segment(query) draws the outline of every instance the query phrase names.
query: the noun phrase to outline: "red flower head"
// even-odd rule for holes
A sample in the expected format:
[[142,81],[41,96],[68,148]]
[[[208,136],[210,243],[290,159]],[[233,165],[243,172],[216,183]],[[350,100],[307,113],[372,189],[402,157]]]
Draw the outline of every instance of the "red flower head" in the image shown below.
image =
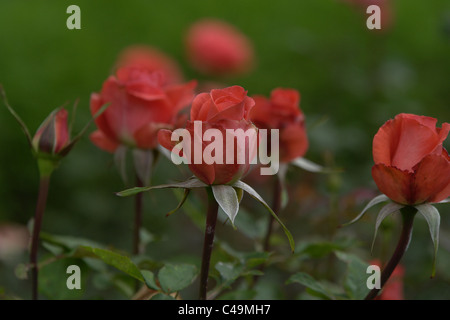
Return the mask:
[[[208,185],[217,184],[230,184],[238,180],[246,174],[250,167],[250,163],[256,155],[257,130],[248,119],[249,113],[254,104],[254,100],[247,96],[247,92],[241,86],[234,86],[223,89],[215,89],[208,93],[202,93],[196,96],[192,104],[190,121],[188,121],[186,128],[191,138],[187,146],[187,150],[194,150],[189,154],[183,154],[188,160],[188,165],[190,169],[197,177]],[[203,135],[208,129],[214,129],[220,133],[221,145],[220,152],[223,158],[227,157],[227,152],[230,152],[230,161],[223,159],[222,163],[209,159],[205,154],[205,150],[211,147],[212,142],[205,139]],[[161,145],[172,152],[176,143],[171,140],[172,130],[161,130],[158,134],[158,139]],[[231,140],[226,140],[230,137],[229,130],[235,130],[241,129],[245,133],[249,133],[249,138],[245,140],[243,144],[239,142],[240,137],[233,136],[233,146],[230,145]],[[195,142],[201,142],[201,163],[195,163]],[[237,160],[239,152],[245,156],[245,161]],[[201,132],[195,131],[198,124],[201,124]],[[200,141],[199,137],[203,137]]]
[[68,114],[66,110],[61,108],[53,111],[44,121],[38,129],[32,140],[33,149],[37,152],[41,152],[50,154],[55,155],[59,153],[70,143],[67,120]]
[[450,130],[450,124],[444,123],[441,128],[436,128],[437,119],[409,114],[399,114],[392,120],[387,121],[379,130],[373,141],[373,156],[375,164],[372,169],[372,176],[381,192],[397,203],[408,205],[414,205],[428,202],[432,203],[441,201],[450,196],[450,157],[442,145]]
[[91,97],[91,113],[95,114],[104,104],[111,103],[108,107],[95,121],[98,128],[90,137],[94,144],[107,151],[112,152],[121,144],[144,149],[151,149],[157,146],[157,131],[161,128],[172,128],[177,120],[177,115],[180,110],[189,105],[193,97],[193,92],[196,82],[192,81],[185,84],[173,85],[166,85],[162,73],[158,72],[150,72],[146,69],[131,67],[118,68],[116,76],[110,76],[104,83],[100,93],[93,93]]
[[279,135],[280,163],[287,163],[296,158],[301,157],[306,153],[308,147],[308,143],[303,114],[299,108],[300,94],[295,89],[287,89],[277,88],[272,91],[270,99],[260,96],[254,96],[255,105],[250,114],[250,120],[260,129],[280,129]]
[[126,48],[120,53],[116,64],[116,68],[127,67],[136,67],[145,69],[151,72],[158,71],[164,74],[164,79],[168,84],[181,83],[182,79],[182,74],[176,62],[168,56],[154,48],[143,45],[135,45]]
[[186,39],[186,44],[188,57],[192,65],[201,72],[208,74],[216,74],[220,75],[227,74],[238,74],[243,73],[249,70],[253,61],[253,51],[252,46],[248,39],[239,31],[231,25],[222,21],[210,19],[205,19],[197,22],[190,27]]

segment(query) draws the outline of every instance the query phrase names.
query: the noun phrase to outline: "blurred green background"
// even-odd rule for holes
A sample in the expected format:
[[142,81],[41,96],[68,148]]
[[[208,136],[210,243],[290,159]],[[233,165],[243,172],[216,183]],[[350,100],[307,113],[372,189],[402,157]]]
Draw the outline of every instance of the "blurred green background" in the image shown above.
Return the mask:
[[[450,1],[392,0],[393,25],[382,32],[366,29],[366,14],[343,1],[329,0],[275,1],[150,1],[138,0],[122,2],[98,1],[26,1],[0,0],[0,78],[11,104],[33,133],[45,117],[56,107],[80,99],[74,130],[79,131],[90,118],[89,95],[99,90],[110,73],[119,52],[129,45],[144,44],[155,46],[178,61],[187,79],[206,80],[187,64],[184,52],[183,37],[188,26],[199,18],[216,16],[233,24],[248,36],[253,43],[256,55],[256,68],[240,78],[212,79],[230,85],[238,84],[248,90],[249,94],[269,94],[274,87],[290,87],[298,89],[302,96],[301,107],[305,114],[309,131],[310,147],[306,157],[319,163],[345,168],[343,174],[330,176],[308,174],[299,169],[290,169],[288,175],[289,204],[281,216],[298,242],[346,237],[359,243],[354,247],[362,259],[371,259],[370,248],[376,210],[357,225],[338,230],[333,227],[353,217],[377,190],[371,178],[371,141],[378,128],[387,120],[402,112],[421,114],[438,118],[439,124],[450,121]],[[133,200],[115,197],[114,192],[125,188],[109,154],[96,148],[86,135],[53,175],[43,229],[46,233],[86,238],[126,251],[131,247]],[[25,225],[34,213],[38,182],[37,168],[20,128],[2,104],[0,114],[0,224],[14,223]],[[203,233],[192,221],[191,215],[181,212],[166,219],[164,214],[176,205],[176,195],[170,190],[158,190],[145,196],[145,227],[154,238],[147,248],[147,254],[159,261],[187,261],[199,265]],[[412,243],[403,261],[406,267],[405,294],[408,299],[450,299],[450,207],[441,205],[441,242],[436,280],[429,280],[433,248],[424,219],[417,219]],[[289,267],[268,269],[267,290],[256,297],[265,298],[296,298],[301,288],[291,285],[281,290],[279,286],[300,263],[291,263]],[[27,259],[25,254],[12,261],[0,261],[0,286],[5,292],[27,298],[29,283],[14,277],[14,265]],[[392,252],[399,220],[390,217],[380,233],[373,257]],[[252,247],[253,239],[228,225],[220,225],[218,235],[243,252]],[[172,179],[179,179],[187,175],[163,158],[155,169],[152,184],[160,184]],[[71,3],[81,7],[81,30],[68,30],[66,9]],[[321,271],[328,262],[327,258],[304,262],[318,267],[316,277],[334,281],[333,276]],[[262,224],[266,214],[263,209],[247,199],[244,205]],[[104,297],[123,298],[121,294],[100,292],[83,292],[82,298]],[[255,188],[267,198],[271,197],[267,184],[256,184]],[[199,191],[194,199],[201,208],[204,195]],[[49,289],[47,298],[61,298],[60,294]],[[287,250],[287,243],[282,241],[280,250]]]

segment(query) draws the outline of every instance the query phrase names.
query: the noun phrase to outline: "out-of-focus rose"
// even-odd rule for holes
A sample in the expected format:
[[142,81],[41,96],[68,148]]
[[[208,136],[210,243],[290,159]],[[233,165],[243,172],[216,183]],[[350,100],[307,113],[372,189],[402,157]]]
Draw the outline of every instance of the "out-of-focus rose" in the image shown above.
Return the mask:
[[253,49],[251,44],[247,37],[233,26],[223,21],[212,19],[203,19],[193,24],[189,29],[186,38],[186,47],[188,58],[192,65],[194,67],[202,73],[218,75],[241,74],[250,70],[252,66],[254,58]]
[[[251,110],[250,119],[259,129],[276,129],[280,130],[279,135],[280,163],[287,163],[296,158],[304,156],[308,148],[308,140],[305,127],[304,116],[299,108],[300,96],[297,90],[278,88],[272,91],[270,99],[262,96],[253,96],[255,103],[255,107]],[[269,141],[268,145],[271,145]]]
[[[401,264],[397,265],[389,279],[384,286],[382,292],[377,296],[376,300],[404,300],[403,279],[405,272],[404,268]],[[372,265],[376,265],[380,267],[382,266],[379,260],[374,260],[369,263]]]
[[29,241],[30,236],[26,226],[24,226],[13,224],[2,224],[0,227],[0,260],[7,260],[14,257],[14,256],[26,251]]
[[157,131],[162,128],[173,128],[177,121],[179,111],[190,104],[194,95],[193,91],[196,85],[195,80],[184,84],[165,85],[164,76],[161,72],[150,72],[146,69],[134,67],[124,67],[117,70],[116,76],[110,76],[104,83],[100,93],[92,93],[91,98],[91,112],[93,116],[104,104],[109,103],[108,108],[99,116],[95,120],[98,130],[92,133],[90,137],[93,143],[100,148],[113,153],[119,145],[123,144],[134,148],[149,149],[155,148],[157,144]]
[[117,69],[123,67],[135,67],[147,69],[150,72],[158,71],[164,74],[165,81],[169,84],[181,83],[183,78],[178,64],[171,58],[159,50],[150,46],[140,45],[134,45],[124,49],[119,55],[115,67]]
[[70,143],[67,120],[68,114],[66,110],[62,108],[53,111],[44,121],[40,126],[37,131],[32,140],[32,144],[35,151],[39,153],[46,153],[50,154],[55,155],[59,153]]
[[[254,105],[253,99],[247,96],[247,92],[241,86],[235,86],[222,89],[215,89],[208,93],[203,93],[196,96],[192,104],[191,113],[191,118],[186,127],[190,137],[190,145],[182,150],[191,150],[190,154],[182,154],[188,161],[188,165],[190,169],[197,177],[208,185],[219,184],[231,184],[240,179],[248,172],[251,162],[256,155],[257,128],[248,120],[249,111]],[[220,133],[221,145],[222,163],[212,161],[205,155],[205,151],[213,141],[205,140],[203,134],[209,129],[214,129]],[[162,146],[172,151],[178,142],[171,141],[172,131],[163,129],[158,134],[158,140]],[[201,163],[195,163],[195,145],[196,141],[201,143]],[[243,135],[233,135],[229,130],[235,131],[242,128],[242,133],[248,132],[249,136],[245,141],[241,140]],[[244,161],[238,161],[238,153],[245,155]],[[195,131],[197,125],[201,124],[201,132]],[[227,161],[227,151],[230,155],[231,161]]]
[[436,128],[437,119],[409,114],[399,114],[392,120],[387,121],[379,130],[373,139],[373,156],[375,164],[372,169],[372,176],[380,191],[392,200],[401,204],[412,205],[428,202],[432,203],[441,201],[450,196],[450,157],[442,145],[450,130],[450,124],[444,123],[441,128]]

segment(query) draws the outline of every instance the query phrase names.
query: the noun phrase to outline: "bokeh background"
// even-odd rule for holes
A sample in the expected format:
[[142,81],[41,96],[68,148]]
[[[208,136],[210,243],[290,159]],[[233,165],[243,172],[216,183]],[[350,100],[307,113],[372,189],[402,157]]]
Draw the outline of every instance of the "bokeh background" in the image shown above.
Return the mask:
[[[328,175],[309,174],[298,168],[289,168],[287,179],[289,202],[281,217],[295,237],[297,246],[313,241],[334,241],[367,261],[373,258],[386,259],[392,251],[398,232],[399,220],[394,217],[387,219],[380,231],[372,257],[369,252],[377,209],[355,225],[341,229],[335,227],[354,217],[378,191],[371,178],[371,141],[378,128],[387,120],[402,112],[421,114],[438,118],[439,124],[450,121],[450,3],[446,0],[391,0],[392,24],[379,32],[366,29],[366,13],[345,1],[332,0],[300,1],[211,1],[207,0],[185,1],[39,1],[33,2],[2,0],[0,4],[0,78],[11,104],[33,133],[53,108],[79,100],[74,131],[80,130],[90,118],[89,105],[90,94],[100,90],[102,83],[109,75],[119,52],[129,45],[142,44],[157,47],[179,63],[186,79],[211,80],[228,85],[242,85],[250,94],[269,94],[274,87],[291,87],[300,91],[302,109],[306,116],[310,146],[306,158],[321,164],[343,168],[343,173]],[[88,239],[125,251],[131,248],[133,202],[131,198],[118,198],[114,193],[132,185],[124,185],[114,165],[111,155],[96,148],[86,135],[54,174],[42,229],[44,233]],[[174,208],[180,195],[170,190],[158,190],[145,195],[145,227],[148,231],[147,255],[158,262],[188,262],[199,265],[203,232],[194,221],[202,221],[204,193],[196,192],[186,208],[167,219],[164,214]],[[253,71],[239,77],[209,78],[197,73],[187,63],[183,41],[186,30],[196,20],[205,17],[220,18],[234,25],[250,38],[254,46],[256,61]],[[38,170],[20,128],[3,105],[0,110],[0,225],[25,226],[34,213],[38,182]],[[405,297],[409,299],[450,299],[450,207],[441,204],[441,235],[436,279],[430,280],[433,247],[425,219],[417,218],[412,242],[403,262],[405,269]],[[298,284],[282,285],[291,274],[303,270],[318,278],[339,284],[338,268],[332,270],[334,256],[324,254],[319,257],[295,255],[270,267],[255,298],[292,299],[302,297],[303,288]],[[219,224],[217,237],[236,250],[243,251],[254,249],[265,228],[267,212],[246,197],[235,230],[228,224]],[[0,261],[0,293],[28,299],[29,283],[15,276],[17,264],[28,261],[26,252]],[[51,299],[74,297],[59,290],[57,283],[66,283],[65,266],[70,262],[62,260],[44,268],[41,275],[44,296]],[[152,184],[158,184],[188,176],[185,168],[178,168],[162,157],[155,168]],[[102,290],[91,284],[76,298],[128,298],[121,290]],[[68,30],[66,9],[71,3],[81,7],[81,30]],[[267,200],[271,198],[270,183],[248,179]],[[278,229],[279,237],[274,250],[289,251],[282,232]],[[185,297],[195,297],[195,287],[185,292]]]

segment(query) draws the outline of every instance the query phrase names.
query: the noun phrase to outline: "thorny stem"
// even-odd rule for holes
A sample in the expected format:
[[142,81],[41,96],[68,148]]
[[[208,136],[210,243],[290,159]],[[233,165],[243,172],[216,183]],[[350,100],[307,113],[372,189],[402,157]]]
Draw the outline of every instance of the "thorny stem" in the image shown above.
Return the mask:
[[209,187],[207,190],[208,194],[208,205],[205,231],[203,247],[202,260],[200,277],[200,281],[199,300],[206,300],[210,262],[214,239],[216,222],[217,222],[218,204],[213,195],[212,191]]
[[41,175],[40,181],[38,198],[36,207],[32,237],[31,242],[30,258],[30,262],[32,285],[32,299],[37,301],[38,297],[38,272],[37,257],[39,242],[39,236],[46,205],[48,193],[50,179],[50,175]]
[[391,258],[384,269],[381,275],[380,284],[380,289],[375,288],[371,290],[364,300],[374,300],[380,291],[384,286],[390,277],[403,256],[407,249],[411,239],[413,227],[413,223],[415,215],[417,211],[414,207],[407,206],[401,209],[402,221],[402,229],[400,237],[395,250]]

